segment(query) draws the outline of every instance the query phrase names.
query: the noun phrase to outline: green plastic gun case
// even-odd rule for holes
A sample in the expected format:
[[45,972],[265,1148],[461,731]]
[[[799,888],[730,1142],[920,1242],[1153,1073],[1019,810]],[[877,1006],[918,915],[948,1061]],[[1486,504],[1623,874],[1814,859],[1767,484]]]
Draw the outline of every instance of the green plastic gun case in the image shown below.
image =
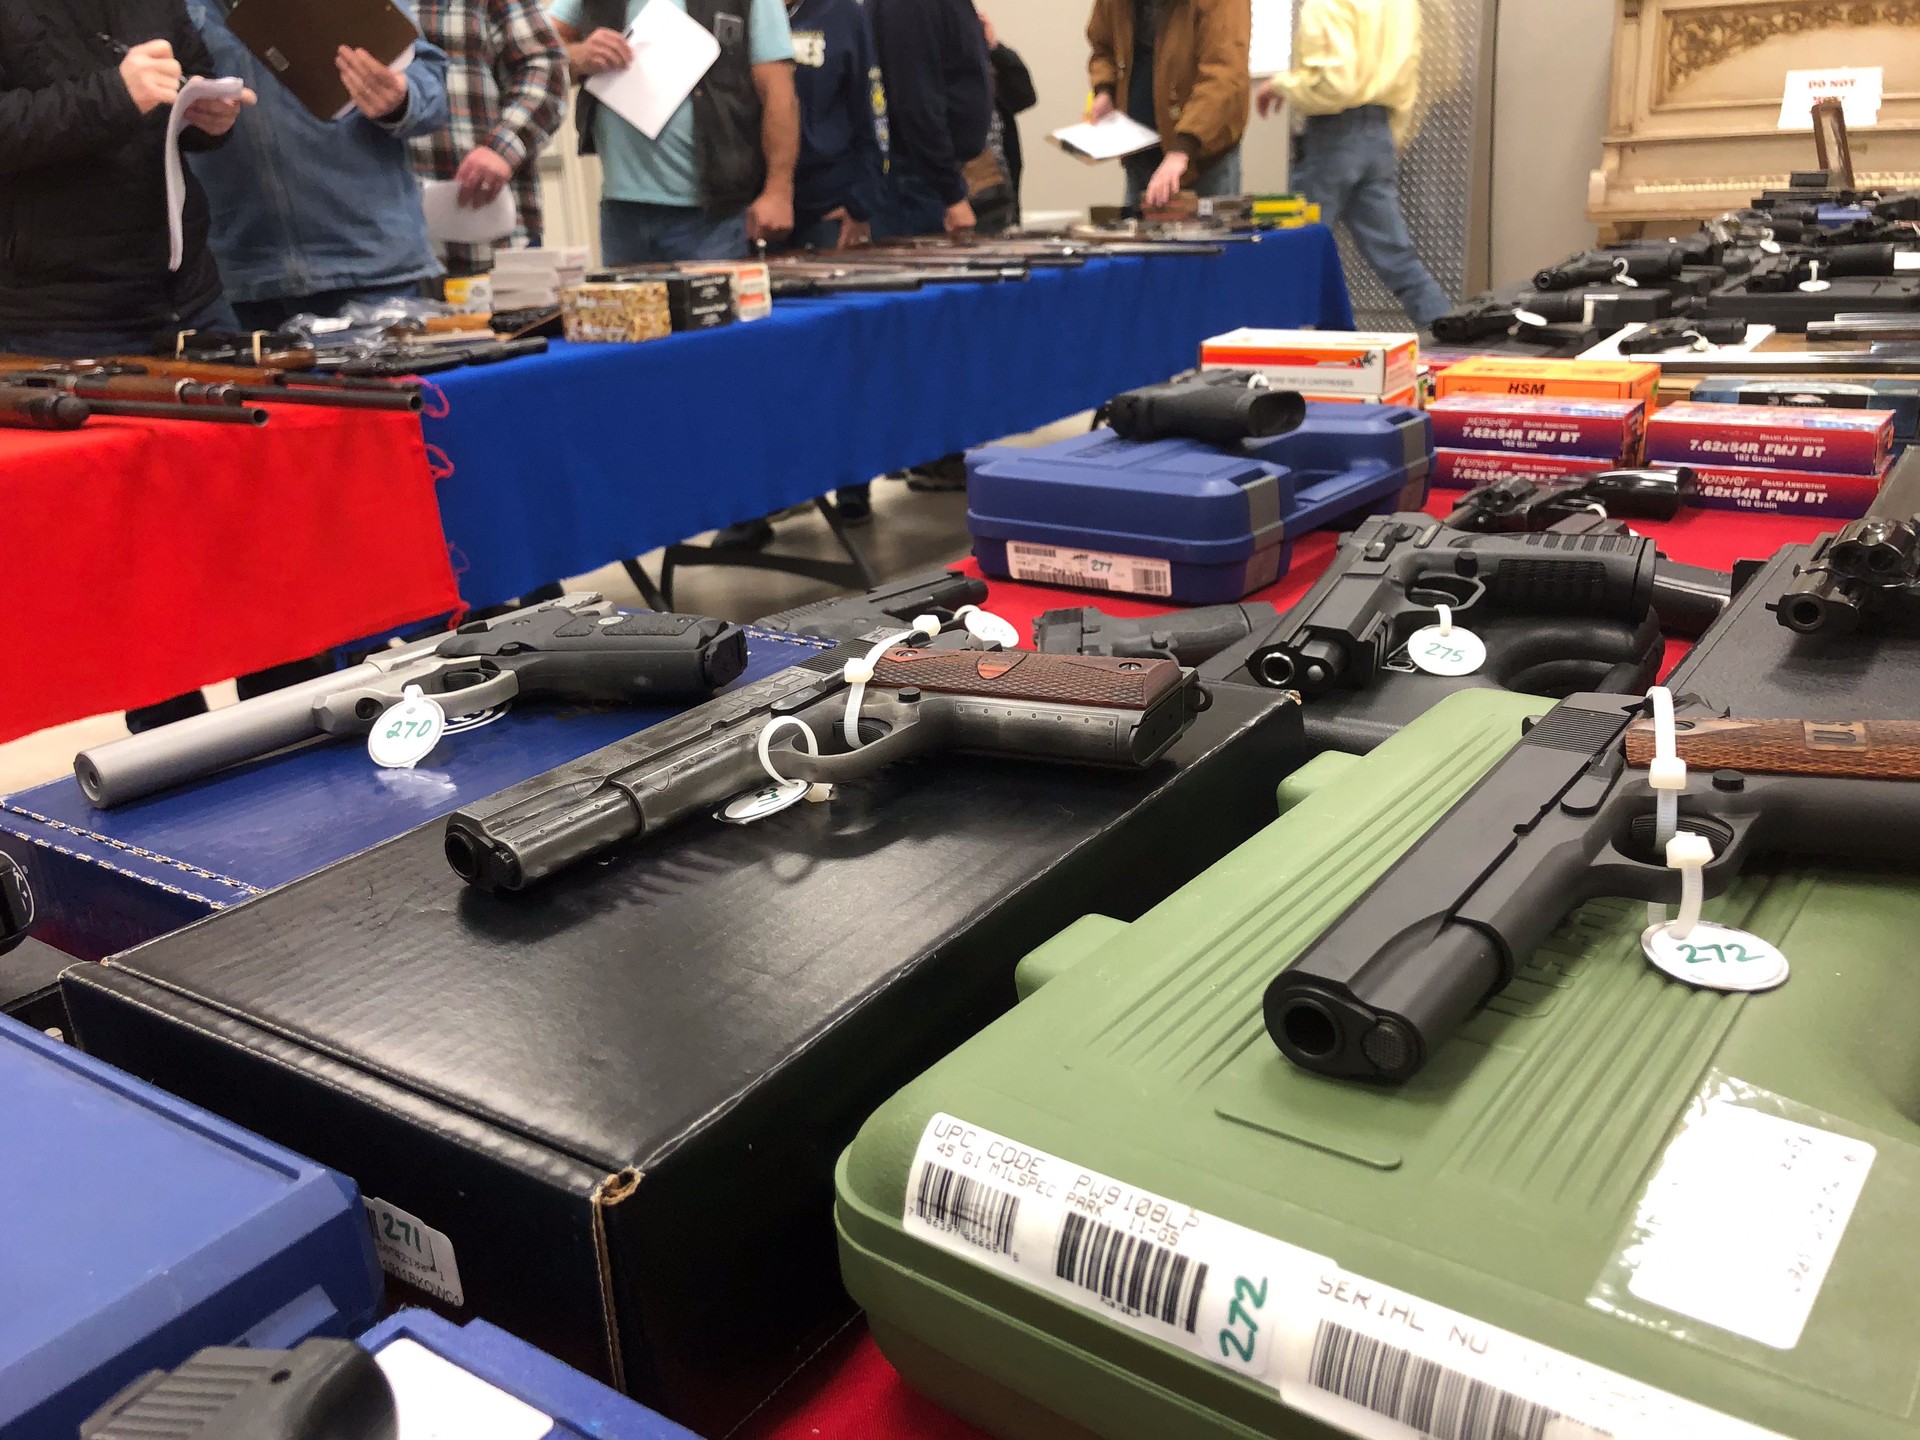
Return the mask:
[[1288,1065],[1262,1026],[1261,997],[1271,979],[1506,754],[1549,701],[1479,691],[1450,697],[1366,757],[1324,754],[1282,785],[1283,817],[1133,924],[1091,914],[1022,962],[1022,1003],[881,1107],[839,1162],[837,1215],[844,1273],[882,1348],[912,1384],[996,1436],[1154,1440],[1363,1437],[1367,1440],[1889,1440],[1920,1435],[1915,1399],[1920,1367],[1920,1000],[1920,882],[1813,867],[1751,870],[1706,914],[1774,941],[1793,960],[1792,978],[1771,994],[1715,994],[1665,979],[1640,954],[1643,905],[1598,900],[1570,916],[1496,997],[1404,1087],[1327,1080]]
[[1137,915],[1272,819],[1272,784],[1301,757],[1298,708],[1283,696],[1227,687],[1163,761],[1138,773],[971,758],[926,759],[841,788],[830,805],[804,805],[744,828],[700,817],[650,841],[613,850],[519,895],[489,896],[460,882],[434,823],[62,981],[82,1046],[338,1167],[450,1260],[443,1270],[404,1268],[382,1247],[409,1300],[492,1322],[704,1435],[724,1436],[852,1312],[838,1278],[831,1218],[833,1160],[879,1103],[1014,1001],[1014,962],[1091,907]]

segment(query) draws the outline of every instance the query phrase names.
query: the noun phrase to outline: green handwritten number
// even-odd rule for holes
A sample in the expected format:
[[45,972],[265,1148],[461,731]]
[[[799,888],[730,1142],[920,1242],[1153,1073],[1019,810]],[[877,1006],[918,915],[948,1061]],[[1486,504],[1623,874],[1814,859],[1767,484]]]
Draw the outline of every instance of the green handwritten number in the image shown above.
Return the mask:
[[[1252,1364],[1259,1325],[1253,1315],[1267,1303],[1268,1281],[1263,1278],[1257,1286],[1245,1276],[1237,1278],[1234,1297],[1229,1306],[1229,1326],[1219,1331],[1218,1342],[1223,1356],[1237,1355],[1243,1363]],[[1247,1334],[1244,1341],[1234,1328],[1241,1324],[1246,1326]]]
[[1725,947],[1730,953],[1728,958],[1730,962],[1736,964],[1744,963],[1757,958],[1749,953],[1744,946],[1737,942],[1729,942]]
[[1736,941],[1729,941],[1722,944],[1695,945],[1681,941],[1678,946],[1683,962],[1690,965],[1712,963],[1737,965],[1750,962],[1760,958],[1747,950],[1744,945]]
[[1464,658],[1464,652],[1458,649],[1442,645],[1436,642],[1429,642],[1426,652],[1429,658],[1436,658],[1453,663],[1460,663]]
[[384,737],[390,740],[399,738],[406,722],[400,721],[395,721],[388,728]]

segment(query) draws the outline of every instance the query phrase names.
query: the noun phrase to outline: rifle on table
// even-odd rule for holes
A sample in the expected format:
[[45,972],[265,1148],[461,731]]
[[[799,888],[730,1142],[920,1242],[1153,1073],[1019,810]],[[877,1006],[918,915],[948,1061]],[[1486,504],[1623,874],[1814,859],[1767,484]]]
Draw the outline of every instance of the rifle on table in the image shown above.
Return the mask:
[[0,427],[51,430],[78,430],[94,415],[128,418],[181,420],[259,426],[268,422],[267,410],[236,404],[219,406],[175,400],[120,398],[110,394],[76,394],[66,382],[77,378],[64,375],[42,375],[0,372]]
[[[86,401],[156,403],[183,406],[242,408],[264,402],[268,403],[416,412],[423,407],[418,386],[334,383],[335,377],[261,367],[237,367],[194,361],[131,357],[71,360],[0,356],[0,379],[9,383],[63,388]],[[113,413],[94,405],[98,413]]]

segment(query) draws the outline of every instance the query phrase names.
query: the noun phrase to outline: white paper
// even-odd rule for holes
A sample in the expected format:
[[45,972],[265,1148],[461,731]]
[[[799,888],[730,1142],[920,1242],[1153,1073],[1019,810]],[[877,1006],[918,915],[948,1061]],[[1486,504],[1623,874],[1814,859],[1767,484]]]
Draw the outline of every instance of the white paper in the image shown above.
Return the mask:
[[1283,74],[1291,70],[1292,12],[1292,0],[1253,0],[1249,71],[1255,77],[1267,77]]
[[190,106],[200,99],[236,100],[246,87],[244,79],[235,76],[211,79],[197,76],[186,79],[178,91],[169,119],[166,138],[165,177],[170,233],[170,271],[178,271],[183,261],[184,241],[183,233],[184,179],[178,141]]
[[1066,152],[1087,163],[1098,163],[1143,151],[1159,143],[1159,134],[1116,110],[1096,122],[1084,122],[1053,132],[1049,138]]
[[375,1358],[395,1397],[398,1440],[541,1440],[553,1432],[553,1418],[405,1336],[380,1349]]
[[1848,128],[1871,127],[1877,123],[1883,92],[1884,68],[1875,66],[1788,71],[1777,129],[1809,132],[1813,129],[1811,112],[1814,102],[1836,97],[1842,101],[1844,115]]
[[459,204],[459,183],[451,180],[424,180],[422,184],[422,205],[430,239],[442,243],[489,244],[511,236],[517,222],[517,206],[510,187],[504,187],[489,202],[478,208],[467,208]]
[[[403,52],[386,67],[392,72],[398,74],[409,68],[417,53],[417,43],[409,42]],[[330,117],[336,122],[346,118],[356,110],[355,103],[350,99]]]
[[1640,1203],[1636,1226],[1642,1237],[1624,1256],[1632,1271],[1627,1287],[1637,1298],[1782,1350],[1796,1347],[1876,1157],[1874,1145],[1747,1107],[1711,1103],[1675,1137]]
[[595,75],[585,82],[586,90],[652,140],[656,138],[717,58],[721,48],[711,33],[668,0],[650,0],[633,22],[626,35],[635,57],[629,68]]

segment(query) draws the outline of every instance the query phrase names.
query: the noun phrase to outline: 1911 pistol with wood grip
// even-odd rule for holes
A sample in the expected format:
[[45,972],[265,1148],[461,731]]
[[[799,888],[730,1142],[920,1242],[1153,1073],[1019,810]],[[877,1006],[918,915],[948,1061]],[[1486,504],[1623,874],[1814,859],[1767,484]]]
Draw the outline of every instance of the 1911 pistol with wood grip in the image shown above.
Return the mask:
[[[1531,727],[1511,752],[1270,983],[1264,1005],[1267,1030],[1288,1061],[1321,1075],[1388,1083],[1409,1080],[1461,1024],[1511,981],[1518,967],[1576,906],[1605,895],[1672,904],[1683,886],[1657,844],[1656,794],[1645,768],[1655,755],[1654,732],[1636,698],[1583,693],[1567,698]],[[1727,719],[1679,711],[1676,751],[1687,767],[1685,790],[1678,792],[1677,829],[1705,838],[1713,853],[1700,872],[1705,896],[1719,895],[1754,857],[1784,853],[1908,869],[1920,855],[1920,723]]]
[[813,755],[795,745],[795,726],[784,726],[768,754],[785,779],[830,785],[863,777],[894,761],[942,750],[1105,767],[1144,769],[1164,755],[1208,702],[1194,674],[1168,660],[1050,655],[1024,651],[891,648],[876,662],[859,711],[857,749],[839,742],[848,705],[846,662],[865,659],[869,646],[849,644],[725,696],[449,816],[445,843],[449,864],[468,883],[490,891],[516,891],[622,842],[651,834],[769,783],[760,755],[762,733],[772,721],[803,721],[824,746]]

